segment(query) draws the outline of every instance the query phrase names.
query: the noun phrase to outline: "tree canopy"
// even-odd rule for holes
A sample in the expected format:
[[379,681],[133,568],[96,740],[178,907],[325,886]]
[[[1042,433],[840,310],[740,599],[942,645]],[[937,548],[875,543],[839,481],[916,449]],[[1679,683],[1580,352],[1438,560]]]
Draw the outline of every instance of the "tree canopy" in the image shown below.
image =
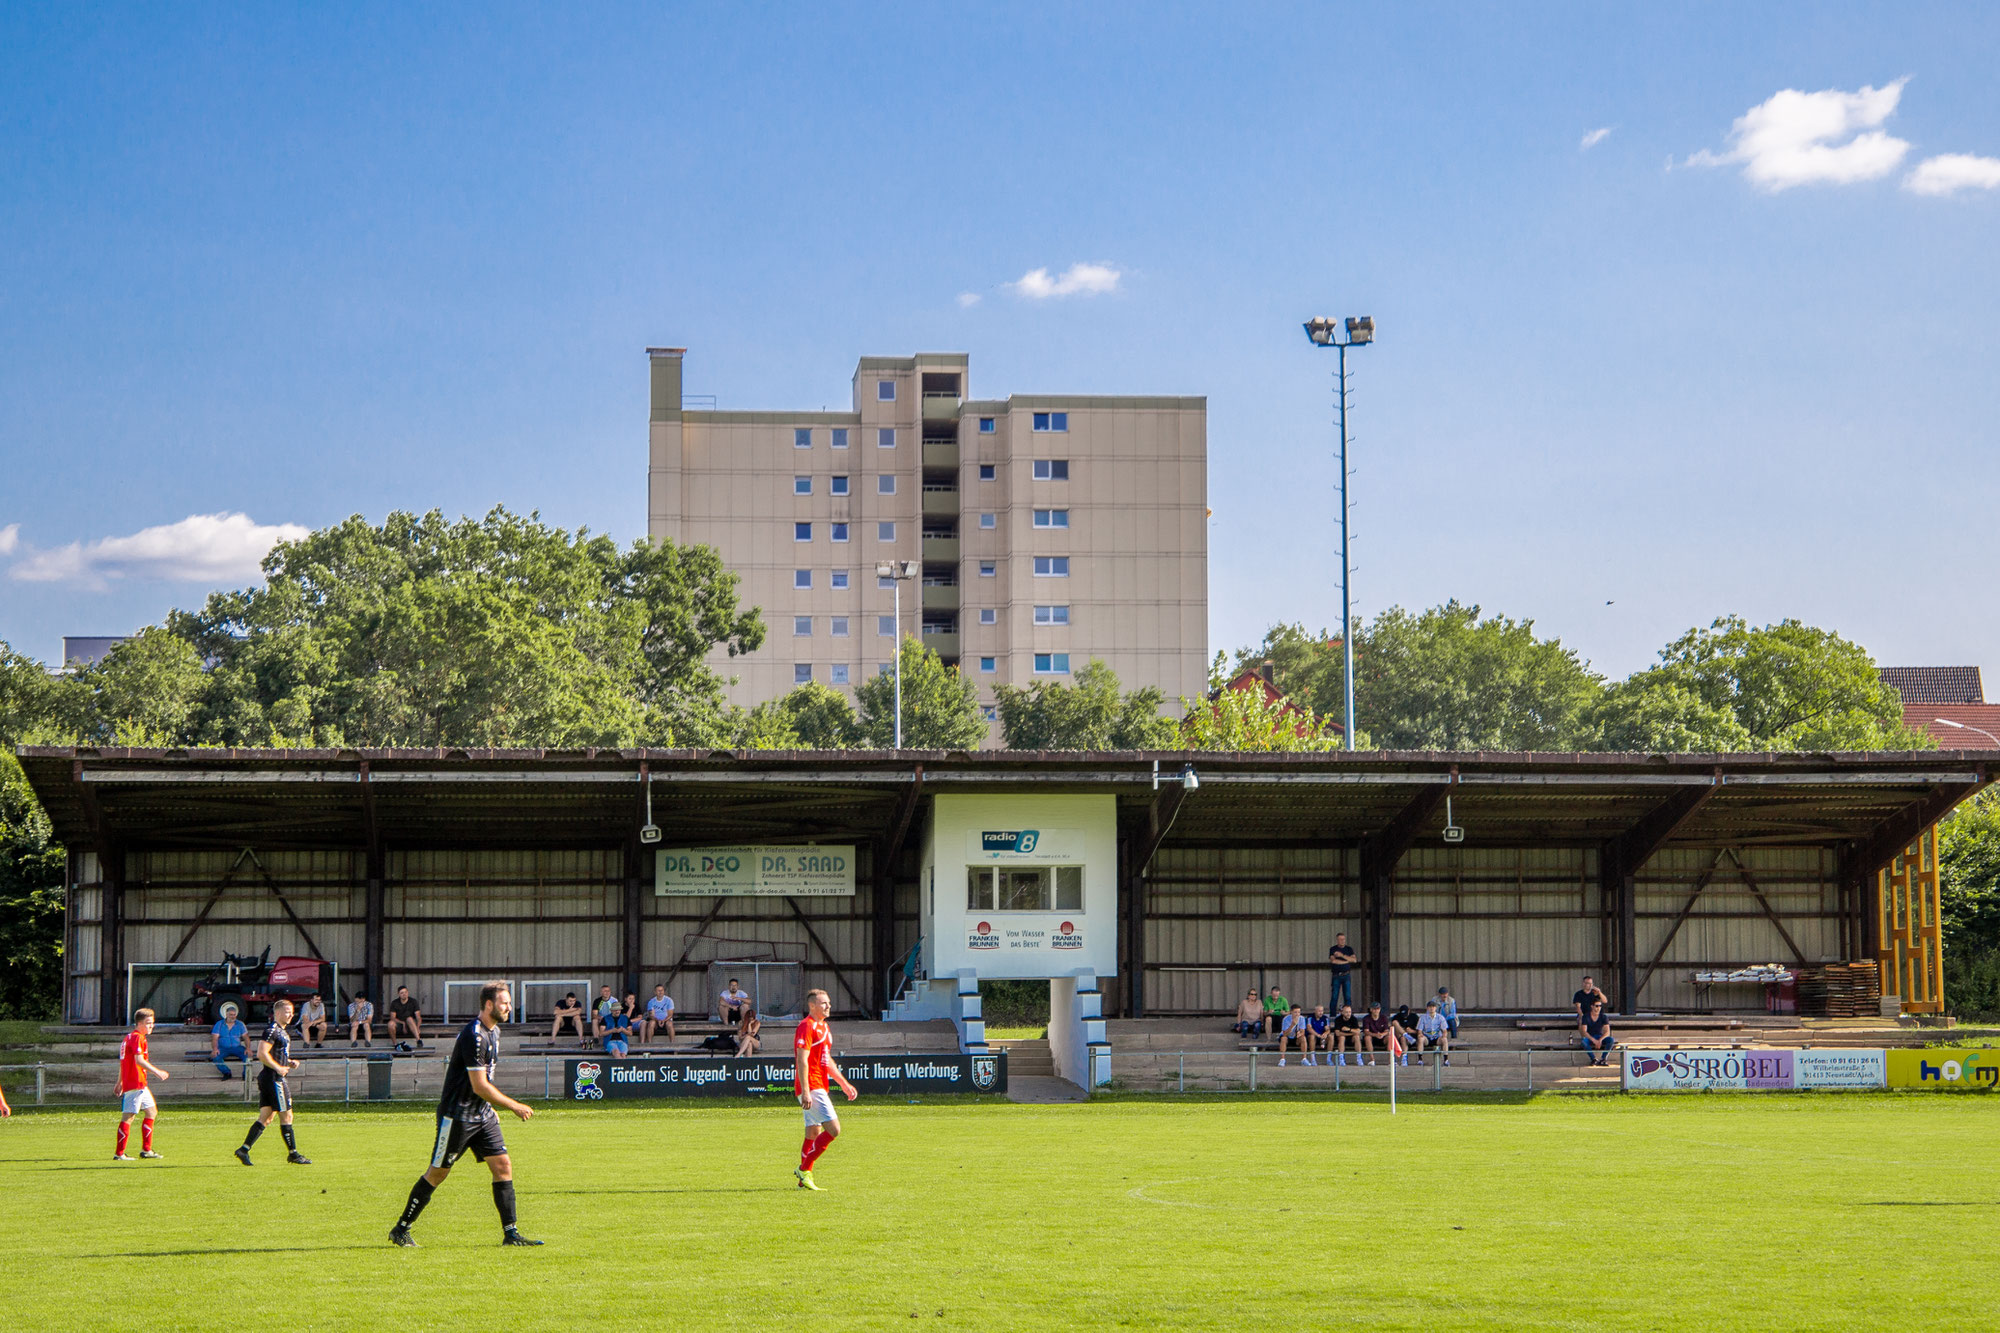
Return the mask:
[[[976,748],[988,735],[987,723],[977,703],[977,688],[955,668],[945,666],[938,654],[915,637],[903,637],[899,648],[902,686],[903,745],[907,748],[951,750]],[[894,674],[885,671],[867,680],[855,690],[861,730],[868,745],[878,748],[893,747],[896,714]]]
[[1168,748],[1175,744],[1178,729],[1174,721],[1160,716],[1163,691],[1150,686],[1124,693],[1115,670],[1095,658],[1072,676],[1069,684],[1041,680],[1025,688],[1001,684],[996,689],[997,707],[1005,745],[1012,750],[1126,750]]

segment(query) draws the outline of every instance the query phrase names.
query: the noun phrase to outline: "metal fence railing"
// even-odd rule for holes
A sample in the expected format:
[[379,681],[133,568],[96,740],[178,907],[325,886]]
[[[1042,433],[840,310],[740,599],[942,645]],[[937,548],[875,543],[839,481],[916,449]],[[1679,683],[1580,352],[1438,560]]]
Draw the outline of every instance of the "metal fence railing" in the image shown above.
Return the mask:
[[1373,1064],[1332,1062],[1322,1054],[1311,1066],[1290,1055],[1281,1066],[1278,1055],[1268,1051],[1247,1052],[1114,1050],[1112,1057],[1113,1084],[1126,1089],[1201,1092],[1389,1090],[1411,1093],[1442,1091],[1532,1091],[1564,1087],[1619,1087],[1619,1065],[1616,1051],[1605,1066],[1593,1066],[1580,1050],[1466,1050],[1452,1051],[1450,1065],[1428,1052],[1420,1065],[1414,1055],[1392,1065],[1388,1056],[1377,1053]]

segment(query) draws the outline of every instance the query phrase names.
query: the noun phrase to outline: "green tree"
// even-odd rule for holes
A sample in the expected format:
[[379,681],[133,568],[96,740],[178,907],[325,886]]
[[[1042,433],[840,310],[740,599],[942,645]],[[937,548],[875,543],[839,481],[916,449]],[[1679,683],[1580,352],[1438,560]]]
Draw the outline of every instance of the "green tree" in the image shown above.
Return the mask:
[[[975,748],[987,737],[987,724],[980,711],[975,686],[955,668],[945,666],[936,652],[912,636],[904,637],[899,648],[902,677],[903,740],[906,748],[947,750]],[[889,748],[894,744],[895,686],[893,672],[875,675],[855,690],[860,723],[866,742],[877,748]]]
[[1963,1018],[2000,1019],[2000,790],[1991,788],[1958,807],[1939,827],[1939,865],[1946,1007]]
[[1690,631],[1661,651],[1660,662],[1608,691],[1592,712],[1608,749],[1851,751],[1936,748],[1934,740],[1902,723],[1900,697],[1881,680],[1867,650],[1835,633],[1788,620],[1756,629],[1733,615]]
[[88,693],[75,678],[53,676],[43,664],[14,651],[6,642],[0,640],[0,749],[19,744],[65,744],[80,738],[85,729],[89,704]]
[[213,595],[200,613],[174,613],[169,627],[215,664],[191,740],[214,744],[439,745],[721,744],[731,719],[708,654],[720,647],[733,656],[761,645],[764,630],[755,610],[738,611],[735,578],[710,548],[641,543],[622,551],[609,538],[555,528],[497,508],[480,520],[394,512],[377,528],[356,517],[275,548],[264,562],[264,587]]
[[1095,659],[1074,674],[1071,684],[1039,681],[1025,688],[1002,684],[995,690],[1005,746],[1022,750],[1128,750],[1169,748],[1175,744],[1178,728],[1173,720],[1159,716],[1164,693],[1150,686],[1124,693],[1115,670]]
[[48,1020],[60,1017],[64,904],[65,850],[52,840],[51,824],[38,804],[10,748],[0,747],[0,1019]]
[[838,749],[853,748],[861,744],[864,738],[861,724],[846,696],[824,684],[814,681],[796,687],[779,701],[801,746],[812,749]]
[[1223,688],[1218,674],[1216,687],[1203,701],[1182,700],[1185,716],[1179,728],[1181,745],[1188,749],[1223,751],[1321,751],[1341,748],[1342,742],[1336,728],[1303,704],[1281,700],[1268,702],[1262,689],[1234,690]]
[[210,683],[197,650],[184,638],[158,627],[149,627],[118,644],[101,660],[81,673],[79,683],[89,693],[93,735],[108,743],[138,745],[177,745],[185,742],[204,701]]

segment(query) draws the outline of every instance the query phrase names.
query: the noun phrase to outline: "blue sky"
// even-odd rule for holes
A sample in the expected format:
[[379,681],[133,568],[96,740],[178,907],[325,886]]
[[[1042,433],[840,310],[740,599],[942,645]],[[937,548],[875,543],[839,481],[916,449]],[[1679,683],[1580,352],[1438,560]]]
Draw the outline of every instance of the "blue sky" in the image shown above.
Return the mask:
[[[1210,399],[1211,647],[1245,645],[1276,620],[1338,621],[1329,372],[1298,326],[1311,315],[1373,314],[1380,342],[1354,358],[1356,601],[1362,614],[1456,598],[1536,622],[1614,675],[1640,667],[1672,636],[1721,614],[1803,618],[1858,638],[1885,664],[2000,663],[1989,538],[1999,505],[1993,316],[2000,303],[2000,7],[1968,6],[874,6],[335,9],[7,6],[0,23],[0,640],[48,659],[65,633],[125,633],[242,576],[273,529],[409,508],[478,513],[497,503],[630,539],[643,535],[647,344],[688,345],[687,389],[739,408],[844,405],[857,355],[966,350],[975,392],[1199,393]],[[1067,296],[1009,284],[1082,264],[1116,273]]]

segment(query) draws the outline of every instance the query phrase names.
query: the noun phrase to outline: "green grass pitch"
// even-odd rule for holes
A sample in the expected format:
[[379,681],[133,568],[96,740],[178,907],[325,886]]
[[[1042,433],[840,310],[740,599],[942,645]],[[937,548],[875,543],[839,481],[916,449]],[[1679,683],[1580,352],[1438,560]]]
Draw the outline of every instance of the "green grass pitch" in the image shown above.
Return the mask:
[[465,1159],[416,1228],[423,1249],[396,1251],[384,1239],[431,1145],[428,1109],[299,1109],[299,1141],[316,1165],[290,1168],[274,1129],[248,1171],[229,1157],[250,1118],[243,1109],[165,1109],[158,1126],[164,1162],[111,1163],[115,1113],[28,1112],[0,1125],[0,1323],[11,1329],[650,1329],[1132,1327],[1731,1329],[1989,1327],[1999,1264],[1991,1237],[2000,1220],[1999,1103],[1981,1094],[1406,1098],[1393,1120],[1380,1100],[1280,1094],[1262,1098],[1105,1098],[1077,1107],[866,1099],[843,1109],[847,1132],[819,1165],[822,1194],[794,1188],[799,1115],[776,1106],[550,1107],[526,1125],[507,1118],[524,1232],[549,1242],[542,1250],[501,1250],[486,1169]]

